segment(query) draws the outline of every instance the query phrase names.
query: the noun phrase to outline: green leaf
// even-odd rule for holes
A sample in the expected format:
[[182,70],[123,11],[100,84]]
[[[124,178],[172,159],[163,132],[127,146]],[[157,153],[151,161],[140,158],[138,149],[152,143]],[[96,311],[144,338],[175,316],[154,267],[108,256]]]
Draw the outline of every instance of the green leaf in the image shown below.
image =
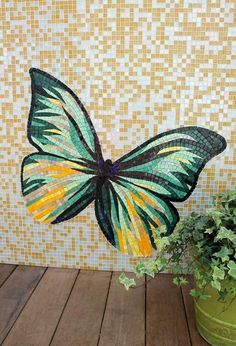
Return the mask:
[[163,248],[167,245],[169,245],[169,242],[168,237],[162,236],[166,234],[167,230],[166,226],[165,225],[161,225],[161,226],[157,228],[153,227],[152,228],[153,233],[155,234],[154,239],[154,241],[158,251],[162,251]]
[[213,270],[213,275],[212,273],[213,280],[217,280],[218,279],[223,280],[225,275],[225,274],[224,270],[216,266],[215,266]]
[[154,278],[155,275],[157,271],[156,265],[156,261],[154,260],[150,260],[152,261],[141,261],[136,265],[134,269],[134,273],[139,277],[144,276],[142,275],[146,274]]
[[221,290],[221,285],[220,281],[216,280],[212,280],[211,282],[211,286],[219,291]]
[[170,242],[169,243],[169,238],[167,237],[163,237],[159,238],[156,244],[157,250],[158,251],[160,252],[161,251],[167,247],[165,246],[168,246]]
[[234,278],[235,280],[236,278],[236,263],[234,261],[230,260],[228,264],[229,272],[228,272],[230,276]]
[[199,291],[195,289],[191,289],[190,291],[190,295],[193,297],[198,299],[199,298],[203,300],[205,300],[211,297],[211,296],[206,294],[201,291]]
[[218,240],[226,239],[231,241],[231,242],[235,241],[236,237],[236,235],[233,231],[222,226],[221,226],[216,237],[217,241]]
[[123,284],[126,290],[129,290],[130,287],[135,286],[136,286],[136,283],[134,279],[129,279],[126,275],[125,273],[122,273],[119,277],[118,279],[119,283]]
[[188,282],[184,276],[177,276],[173,278],[173,283],[178,286],[184,285],[188,284]]
[[208,209],[206,212],[209,217],[211,217],[215,224],[218,229],[219,227],[220,226],[222,222],[221,218],[223,214],[223,213],[215,209],[211,208],[212,209]]
[[190,295],[195,298],[199,297],[198,296],[198,291],[194,290],[196,289],[191,289],[190,291]]
[[159,272],[167,268],[168,264],[168,262],[167,258],[163,257],[158,257],[155,261],[155,263],[156,271]]
[[145,269],[144,273],[152,277],[153,279],[155,276],[156,272],[156,268],[155,261],[149,261],[145,263]]
[[203,232],[207,234],[212,234],[214,232],[215,228],[213,227],[209,228],[208,228]]
[[140,260],[136,265],[134,268],[134,273],[135,273],[137,277],[142,277],[145,273],[145,264],[143,260]]
[[212,255],[214,256],[221,259],[222,262],[226,262],[229,261],[229,256],[230,252],[228,248],[226,246],[222,246],[220,250],[221,251],[219,251]]

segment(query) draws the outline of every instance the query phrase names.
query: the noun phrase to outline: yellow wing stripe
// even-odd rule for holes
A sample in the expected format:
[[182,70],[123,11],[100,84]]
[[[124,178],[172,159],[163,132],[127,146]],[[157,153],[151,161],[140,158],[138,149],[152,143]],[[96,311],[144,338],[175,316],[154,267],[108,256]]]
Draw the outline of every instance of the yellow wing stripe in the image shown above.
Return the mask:
[[126,240],[124,236],[124,233],[120,230],[122,229],[117,228],[116,230],[118,237],[119,247],[121,252],[127,254],[127,249]]
[[[50,173],[49,175],[54,178],[62,178],[67,176],[70,175],[78,174],[79,172],[71,168],[68,168],[57,165],[51,165],[41,169],[43,170],[41,171],[45,172]],[[51,172],[56,172],[54,171],[58,171],[61,173],[53,173]]]
[[158,155],[161,154],[169,152],[183,150],[183,149],[186,150],[186,148],[181,146],[171,146],[173,147],[169,147],[161,149],[158,153]]
[[37,214],[34,215],[34,218],[39,221],[41,221],[41,222],[45,220],[48,216],[55,208],[54,204],[53,206],[50,207],[45,209]]
[[151,256],[153,252],[151,243],[149,238],[146,232],[142,229],[139,231],[141,232],[141,236],[139,242],[139,246],[143,256]]
[[173,160],[179,161],[184,163],[188,163],[189,165],[190,161],[188,160],[183,158],[177,157],[172,157]]
[[51,103],[59,107],[62,107],[64,104],[60,101],[56,99],[52,98],[47,98]]
[[41,199],[32,204],[33,205],[28,206],[28,211],[31,213],[50,203],[59,199],[63,197],[67,191],[68,190],[63,187],[59,187],[59,188],[53,190],[43,195]]
[[40,166],[40,163],[33,163],[31,164],[25,165],[23,170],[24,172],[24,173],[30,170],[39,166]]
[[133,234],[129,229],[126,229],[125,231],[127,239],[133,254],[137,256],[141,256],[142,254],[140,250],[137,242],[134,235]]

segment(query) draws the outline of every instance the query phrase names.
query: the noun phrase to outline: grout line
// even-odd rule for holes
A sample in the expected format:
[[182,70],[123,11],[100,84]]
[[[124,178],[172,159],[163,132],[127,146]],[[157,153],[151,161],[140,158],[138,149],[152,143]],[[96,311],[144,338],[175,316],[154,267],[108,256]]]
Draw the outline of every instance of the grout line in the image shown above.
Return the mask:
[[18,267],[16,264],[15,267],[11,270],[9,274],[5,279],[0,286],[0,289],[2,287],[12,274],[16,269]]
[[188,319],[187,312],[185,304],[185,302],[182,288],[181,286],[180,289],[182,300],[183,308],[185,316],[187,326],[188,332],[190,343],[191,346],[192,346],[192,342],[190,330]]
[[71,289],[64,305],[60,315],[57,323],[55,328],[48,345],[50,346],[52,342],[57,330],[63,314],[65,310],[72,293],[73,290],[76,282],[78,278],[80,271],[79,269],[78,272],[72,285]]
[[[3,343],[6,339],[10,333],[18,319],[24,310],[25,307],[30,299],[34,293],[39,284],[44,276],[48,269],[48,267],[46,267],[43,273],[38,281],[36,285],[29,296],[21,310],[16,318],[14,322],[8,331],[6,335],[2,341],[1,346]],[[18,265],[17,267],[19,267]]]
[[97,345],[98,346],[100,342],[100,339],[103,323],[106,311],[108,300],[109,295],[110,291],[111,283],[113,275],[113,272],[111,272],[110,279],[107,292],[107,295],[104,308],[103,314],[100,327],[99,334],[98,338]]

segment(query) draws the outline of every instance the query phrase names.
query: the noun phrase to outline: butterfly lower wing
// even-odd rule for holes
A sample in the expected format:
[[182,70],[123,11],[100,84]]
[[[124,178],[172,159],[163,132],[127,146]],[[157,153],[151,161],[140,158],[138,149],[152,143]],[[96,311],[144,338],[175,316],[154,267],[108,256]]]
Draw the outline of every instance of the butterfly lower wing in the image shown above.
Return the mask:
[[26,200],[27,209],[38,222],[51,223],[58,223],[71,218],[84,209],[95,198],[96,182],[97,177],[94,174],[94,172],[81,162],[81,163],[67,160],[67,159],[44,153],[37,153],[27,156],[24,160],[22,166],[22,188],[23,194]]
[[162,225],[166,226],[168,230],[172,230],[175,226],[178,220],[178,214],[175,208],[166,200],[160,197],[148,189],[141,187],[135,187],[125,179],[118,178],[114,181],[108,180],[101,184],[97,192],[95,203],[95,209],[96,215],[99,225],[108,241],[122,253],[126,254],[130,254],[143,257],[152,255],[153,248],[156,248],[156,240],[155,229]]
[[65,84],[43,71],[33,68],[30,71],[32,83],[32,99],[28,127],[28,139],[38,150],[63,157],[70,160],[82,160],[91,164],[95,164],[102,160],[102,154],[98,138],[88,114],[80,101],[77,97]]
[[171,201],[184,201],[191,193],[196,185],[199,174],[207,162],[213,157],[217,155],[224,150],[226,146],[226,142],[224,138],[218,134],[205,128],[195,127],[186,127],[166,132],[151,139],[129,153],[114,163],[119,176],[124,178],[135,187],[141,187],[146,188],[162,196]]

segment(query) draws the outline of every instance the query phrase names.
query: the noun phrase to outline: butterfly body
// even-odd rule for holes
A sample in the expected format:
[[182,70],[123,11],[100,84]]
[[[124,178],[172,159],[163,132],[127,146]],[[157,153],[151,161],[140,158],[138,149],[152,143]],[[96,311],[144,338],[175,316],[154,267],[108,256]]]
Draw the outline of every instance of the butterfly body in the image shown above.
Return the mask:
[[99,177],[104,179],[108,179],[114,177],[117,173],[118,175],[118,169],[113,165],[111,160],[110,159],[106,159],[108,160],[98,163],[98,169]]
[[225,139],[213,131],[200,127],[190,126],[171,130],[155,136],[114,162],[109,159],[104,161],[98,137],[88,114],[78,97],[64,84],[52,76],[38,69],[31,69],[30,73],[32,81],[32,99],[28,125],[28,138],[30,142],[38,151],[26,157],[23,162],[21,178],[22,190],[28,210],[38,222],[57,224],[70,219],[78,214],[95,200],[95,212],[98,223],[106,239],[122,253],[138,256],[151,256],[157,240],[155,230],[162,225],[166,226],[168,235],[172,232],[179,218],[178,213],[172,202],[178,202],[186,200],[195,188],[199,174],[207,162],[225,149],[226,145]]

